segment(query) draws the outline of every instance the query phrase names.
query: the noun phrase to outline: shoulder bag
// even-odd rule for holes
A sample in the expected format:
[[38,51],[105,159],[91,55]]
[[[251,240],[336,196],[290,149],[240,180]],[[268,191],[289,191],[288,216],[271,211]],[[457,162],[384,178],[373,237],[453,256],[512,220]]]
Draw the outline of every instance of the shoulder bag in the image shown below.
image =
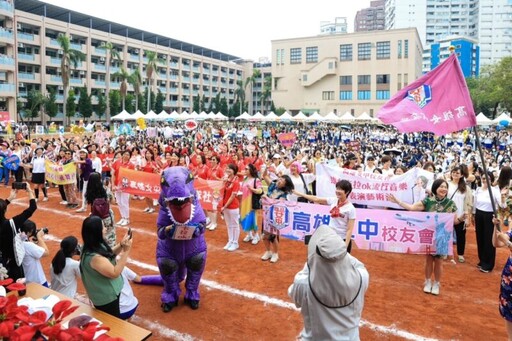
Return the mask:
[[[252,193],[251,201],[252,199],[252,209],[255,210],[260,209],[262,208],[261,201],[261,197],[263,193],[263,190],[261,194]],[[256,188],[256,179],[254,179],[254,188]]]
[[13,232],[13,245],[14,255],[17,266],[21,266],[23,259],[25,255],[25,248],[23,244],[23,240],[21,234],[21,232],[17,229],[13,220],[14,219],[10,219],[9,221]]

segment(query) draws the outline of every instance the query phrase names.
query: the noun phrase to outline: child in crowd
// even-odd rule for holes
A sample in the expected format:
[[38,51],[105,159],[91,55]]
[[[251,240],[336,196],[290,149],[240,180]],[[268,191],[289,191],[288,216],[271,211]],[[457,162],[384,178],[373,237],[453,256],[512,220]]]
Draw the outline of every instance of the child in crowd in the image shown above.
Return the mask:
[[50,269],[51,281],[51,288],[54,290],[72,298],[75,296],[77,289],[77,278],[81,277],[79,269],[79,261],[73,259],[72,257],[76,255],[80,255],[80,250],[77,238],[73,236],[68,236],[63,239],[60,244],[60,248],[55,255],[52,261]]
[[32,220],[26,220],[22,226],[20,231],[24,232],[28,239],[24,241],[25,253],[22,264],[24,273],[25,273],[26,283],[34,282],[42,285],[49,288],[40,260],[40,259],[49,255],[49,250],[43,239],[44,233],[43,229],[37,230],[36,225]]

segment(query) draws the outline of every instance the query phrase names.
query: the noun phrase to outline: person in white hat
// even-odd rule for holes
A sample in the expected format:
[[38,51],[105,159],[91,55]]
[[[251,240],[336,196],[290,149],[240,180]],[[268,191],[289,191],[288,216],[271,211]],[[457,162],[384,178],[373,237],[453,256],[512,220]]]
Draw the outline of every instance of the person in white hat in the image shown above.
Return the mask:
[[360,340],[359,333],[359,325],[364,304],[364,296],[369,284],[369,274],[363,263],[348,253],[342,238],[328,225],[321,225],[316,230],[309,241],[307,262],[302,270],[296,274],[293,284],[288,288],[288,294],[297,307],[301,309],[304,324],[304,328],[301,332],[301,340],[348,340],[353,341]]

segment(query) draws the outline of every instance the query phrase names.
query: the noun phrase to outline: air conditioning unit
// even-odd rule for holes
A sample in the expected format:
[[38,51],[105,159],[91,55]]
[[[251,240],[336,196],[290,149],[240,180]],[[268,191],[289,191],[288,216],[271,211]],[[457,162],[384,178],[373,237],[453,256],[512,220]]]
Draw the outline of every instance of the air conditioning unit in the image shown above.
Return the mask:
[[59,55],[63,55],[63,51],[61,50],[59,50],[58,53]]
[[17,25],[17,29],[20,30],[22,29],[22,26],[19,22]]
[[24,48],[24,44],[22,43],[18,43],[18,47],[20,48]]
[[64,86],[58,86],[58,90],[64,90],[63,87]]
[[105,62],[105,58],[103,57],[101,57],[100,60],[100,62]]
[[139,49],[135,49],[134,52],[135,54],[139,54]]
[[23,83],[19,83],[19,87],[24,88],[25,86],[25,84]]
[[79,74],[81,75],[85,75],[85,71],[80,71]]
[[70,33],[69,38],[70,42],[73,38],[73,37]]

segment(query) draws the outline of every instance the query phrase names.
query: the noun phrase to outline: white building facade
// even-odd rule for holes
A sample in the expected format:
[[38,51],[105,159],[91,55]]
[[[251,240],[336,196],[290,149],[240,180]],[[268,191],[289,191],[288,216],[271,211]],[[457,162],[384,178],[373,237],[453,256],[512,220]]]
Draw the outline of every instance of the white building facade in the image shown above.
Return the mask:
[[500,60],[504,57],[512,55],[512,0],[480,0],[479,21],[479,30],[478,39],[480,47],[480,64],[485,65],[492,64]]

